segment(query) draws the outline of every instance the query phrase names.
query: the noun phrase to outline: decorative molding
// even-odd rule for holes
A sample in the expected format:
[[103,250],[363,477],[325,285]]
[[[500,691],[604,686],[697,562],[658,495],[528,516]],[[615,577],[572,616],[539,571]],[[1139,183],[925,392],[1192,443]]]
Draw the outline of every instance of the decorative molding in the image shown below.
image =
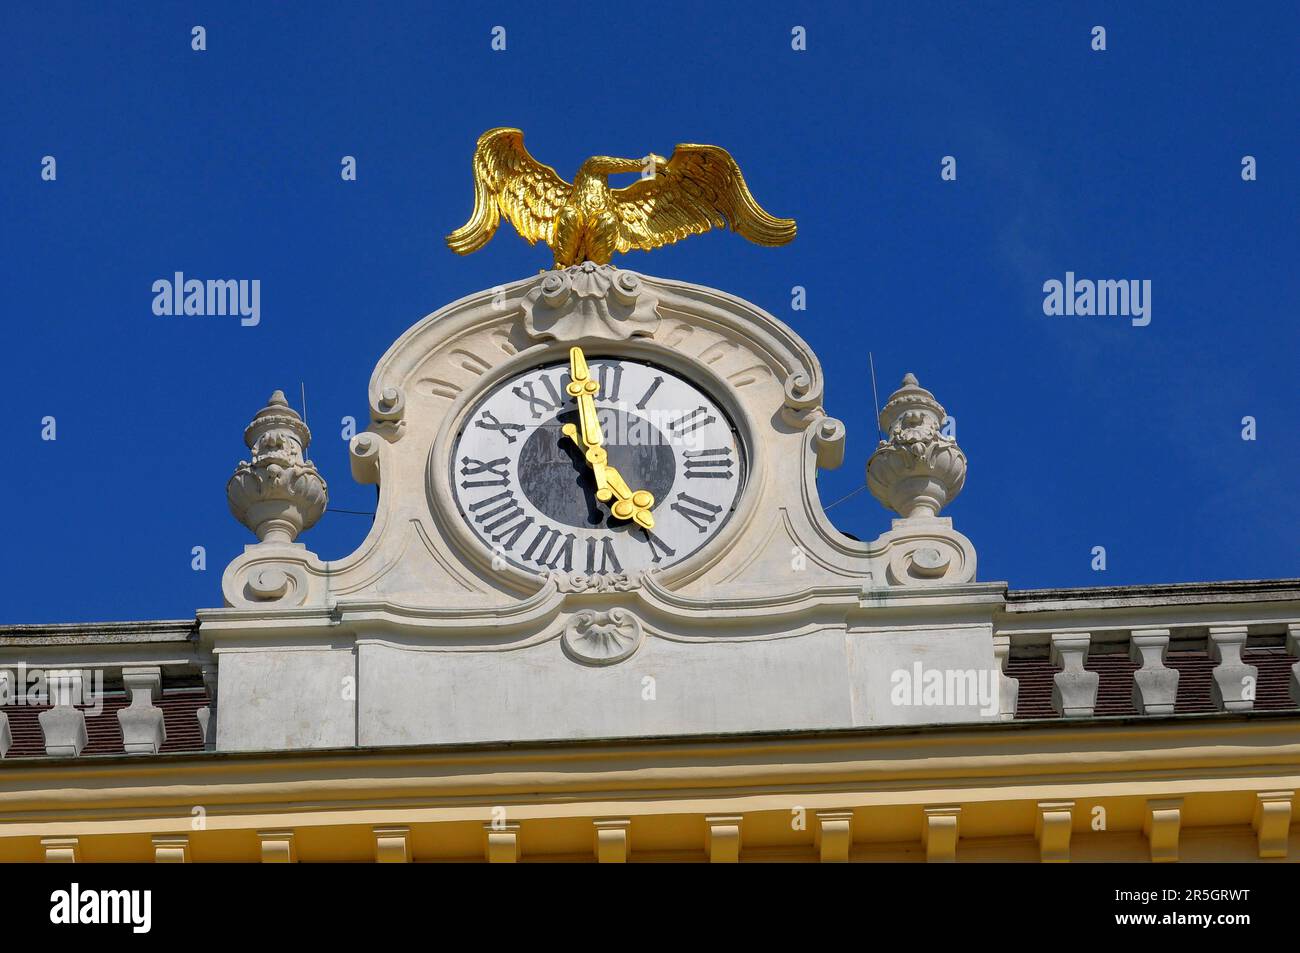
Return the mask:
[[[275,648],[348,642],[389,645],[431,651],[510,652],[561,637],[563,624],[556,624],[575,597],[544,585],[530,596],[499,606],[484,607],[471,604],[435,606],[405,604],[384,599],[338,599],[328,606],[309,606],[288,610],[277,607],[273,615],[254,608],[201,610],[200,645],[207,651],[251,647]],[[860,614],[884,607],[893,610],[947,607],[978,613],[981,618],[1001,607],[999,583],[947,587],[943,589],[876,587],[846,581],[838,585],[816,585],[792,592],[746,590],[743,595],[714,589],[693,597],[657,582],[657,573],[644,574],[641,587],[617,603],[635,611],[639,619],[654,620],[653,636],[666,641],[736,643],[799,638],[826,630],[817,612],[840,618],[852,612],[858,625],[866,619]],[[608,596],[581,596],[575,605],[605,608],[616,602]],[[271,618],[292,624],[266,625]]]
[[833,470],[842,465],[844,459],[847,429],[842,421],[831,417],[821,417],[812,431],[812,446],[819,469]]
[[405,826],[382,826],[373,828],[373,833],[375,840],[375,860],[379,863],[410,863],[409,840],[410,828]]
[[378,485],[381,480],[381,455],[380,448],[383,441],[376,435],[368,431],[354,435],[349,443],[349,456],[351,473],[355,481],[364,485]]
[[841,863],[848,862],[852,845],[852,831],[853,811],[820,811],[815,813],[814,844],[821,862],[826,863],[834,862]]
[[260,855],[262,863],[297,863],[295,831],[289,830],[267,830],[256,832],[260,845]]
[[944,586],[974,581],[974,549],[966,538],[953,531],[951,518],[944,517],[917,517],[908,519],[894,519],[891,530],[879,538],[874,545],[883,546],[886,563],[885,578],[890,585],[903,587]]
[[923,808],[922,842],[925,849],[927,862],[955,862],[959,836],[960,806],[947,805]]
[[610,818],[594,820],[594,850],[597,863],[627,863],[630,853],[630,818]]
[[156,863],[190,863],[190,850],[189,837],[185,835],[159,835],[151,838],[154,849],[154,859]]
[[566,622],[561,642],[567,654],[578,661],[593,665],[610,665],[630,657],[640,645],[644,637],[642,625],[635,615],[626,609],[617,607],[601,612],[585,610],[576,614]]
[[602,594],[633,591],[641,586],[643,574],[636,572],[617,572],[598,574],[566,573],[557,571],[550,571],[547,576],[561,593],[588,594]]
[[1153,863],[1176,862],[1179,856],[1179,843],[1183,798],[1170,798],[1168,799],[1149,799],[1143,826],[1143,833],[1149,840],[1150,858]]
[[588,339],[625,340],[632,336],[652,336],[658,329],[661,320],[658,298],[635,272],[621,270],[610,264],[599,265],[588,261],[560,270],[553,270],[536,279],[520,303],[527,335],[536,340],[558,339],[569,341]]
[[1043,863],[1054,862],[1070,862],[1070,842],[1072,831],[1074,801],[1044,801],[1038,803],[1035,830],[1035,837],[1039,845],[1040,859]]
[[486,840],[485,848],[487,862],[492,863],[517,863],[520,855],[518,834],[521,826],[517,823],[495,823],[491,822],[484,825]]
[[325,510],[328,498],[326,483],[305,455],[310,442],[310,432],[296,411],[290,408],[282,391],[276,389],[265,408],[259,411],[245,431],[245,442],[252,452],[251,461],[241,461],[227,485],[227,496],[232,515],[255,534],[261,543],[290,544],[301,532],[315,524]]
[[46,863],[77,863],[81,862],[79,838],[75,837],[43,837],[40,842]]
[[822,416],[822,390],[820,376],[815,377],[803,371],[797,370],[787,376],[783,385],[785,398],[782,410],[782,421],[797,428],[804,428]]
[[738,863],[741,849],[741,832],[743,817],[738,815],[705,816],[705,850],[710,863]]
[[1257,834],[1258,844],[1258,854],[1260,858],[1287,858],[1289,851],[1289,841],[1294,791],[1258,792],[1251,826]]
[[[933,792],[986,818],[999,819],[999,838],[978,844],[981,856],[1013,861],[1039,858],[1033,839],[1038,803],[1087,789],[1103,795],[1113,834],[1087,836],[1090,859],[1123,857],[1129,849],[1123,830],[1139,836],[1148,798],[1214,792],[1215,809],[1187,819],[1200,858],[1256,860],[1256,835],[1250,828],[1259,793],[1285,795],[1300,768],[1300,746],[1295,717],[1107,720],[1086,727],[1053,719],[1011,726],[987,723],[897,731],[774,731],[694,736],[418,746],[384,750],[336,749],[295,753],[248,751],[215,759],[196,753],[160,758],[87,758],[54,767],[38,757],[7,761],[0,807],[15,836],[0,838],[0,861],[39,858],[41,836],[85,837],[95,860],[148,858],[161,817],[177,832],[190,834],[194,861],[217,856],[256,861],[261,830],[311,827],[313,843],[333,842],[348,860],[372,861],[374,842],[349,836],[393,817],[412,827],[413,842],[436,844],[434,853],[459,856],[483,850],[480,824],[506,791],[547,793],[508,800],[514,821],[556,829],[576,858],[592,859],[592,818],[627,817],[637,829],[637,851],[676,843],[685,822],[694,822],[696,856],[703,861],[702,804],[691,817],[682,796],[711,798],[721,770],[729,776],[725,797],[787,808],[744,830],[744,850],[788,856],[800,836],[789,828],[791,764],[815,783],[798,796],[808,813],[855,811],[854,859],[877,823],[883,831],[908,809],[913,812],[913,843],[873,843],[867,853],[898,860],[918,859],[920,810],[935,803]],[[194,834],[177,811],[176,792],[207,786],[208,831]],[[23,836],[23,825],[44,814],[46,829]],[[1080,831],[1086,830],[1091,799],[1078,802]],[[811,835],[804,833],[803,859],[816,860]],[[1092,740],[1090,756],[1079,757],[1079,739]],[[237,783],[213,784],[215,774]]]
[[300,542],[274,544],[266,542],[250,545],[226,567],[222,577],[222,590],[228,607],[282,610],[301,607],[320,601],[324,594],[327,578],[327,567]]
[[463,563],[452,559],[447,552],[443,541],[431,538],[425,526],[417,519],[413,519],[408,522],[411,530],[430,557],[446,575],[450,585],[465,592],[472,593],[483,593],[483,588],[475,583],[471,575],[464,570]]
[[401,439],[406,429],[405,413],[406,409],[406,397],[403,388],[393,385],[386,385],[380,389],[377,399],[371,401],[370,411],[372,422],[372,430],[391,443]]

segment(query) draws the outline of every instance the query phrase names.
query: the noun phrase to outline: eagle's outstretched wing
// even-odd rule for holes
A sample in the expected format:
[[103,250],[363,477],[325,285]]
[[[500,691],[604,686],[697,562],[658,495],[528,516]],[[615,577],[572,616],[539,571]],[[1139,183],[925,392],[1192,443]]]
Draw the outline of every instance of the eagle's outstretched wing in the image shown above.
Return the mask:
[[726,150],[712,145],[678,144],[665,167],[655,175],[613,192],[615,210],[620,220],[617,249],[621,253],[633,248],[651,249],[675,242],[690,235],[728,226],[752,242],[762,245],[784,245],[796,236],[795,220],[772,217],[756,201],[750,192],[736,162]]
[[447,236],[446,241],[453,251],[463,255],[476,251],[491,239],[503,214],[520,235],[533,244],[540,240],[550,243],[553,237],[555,220],[573,189],[552,168],[536,161],[524,147],[522,130],[502,127],[486,131],[478,140],[472,162],[474,175],[475,197],[474,209],[468,222]]

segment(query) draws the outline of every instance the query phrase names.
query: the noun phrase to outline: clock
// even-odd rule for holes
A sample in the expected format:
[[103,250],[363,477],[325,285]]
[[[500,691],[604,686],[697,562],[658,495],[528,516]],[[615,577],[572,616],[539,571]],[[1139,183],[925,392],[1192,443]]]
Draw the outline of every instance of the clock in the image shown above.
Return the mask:
[[458,511],[474,536],[499,560],[530,572],[601,574],[669,567],[698,551],[719,533],[736,507],[746,481],[746,450],[730,418],[708,394],[676,372],[654,364],[609,356],[587,358],[580,348],[571,348],[569,362],[558,361],[533,368],[496,385],[466,415],[451,449],[450,480]]

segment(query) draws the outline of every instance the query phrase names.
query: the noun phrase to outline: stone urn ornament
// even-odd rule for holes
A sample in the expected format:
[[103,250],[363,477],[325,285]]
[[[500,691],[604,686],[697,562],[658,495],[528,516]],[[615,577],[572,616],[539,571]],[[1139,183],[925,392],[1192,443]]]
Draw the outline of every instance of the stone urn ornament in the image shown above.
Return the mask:
[[962,490],[968,462],[954,439],[942,433],[945,411],[930,392],[921,387],[913,374],[908,373],[880,413],[879,422],[886,439],[882,440],[867,463],[867,481],[872,494],[885,506],[905,519],[934,518]]
[[314,465],[305,455],[310,442],[310,431],[297,412],[288,405],[283,391],[277,389],[245,430],[244,441],[252,452],[252,461],[241,461],[227,485],[227,497],[232,514],[265,544],[290,544],[303,531],[317,522],[328,504],[327,486]]

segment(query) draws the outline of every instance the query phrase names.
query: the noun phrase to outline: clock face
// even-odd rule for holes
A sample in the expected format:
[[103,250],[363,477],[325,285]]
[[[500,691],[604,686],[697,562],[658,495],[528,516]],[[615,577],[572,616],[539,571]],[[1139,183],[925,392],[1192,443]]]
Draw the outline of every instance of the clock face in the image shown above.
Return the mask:
[[453,447],[450,476],[459,512],[475,536],[500,559],[531,572],[605,573],[666,567],[687,558],[718,534],[737,504],[747,471],[744,449],[726,413],[700,389],[667,369],[637,361],[593,356],[588,359],[590,377],[600,385],[594,403],[609,464],[632,491],[652,494],[652,530],[613,515],[611,501],[598,501],[596,477],[578,440],[562,431],[566,424],[582,427],[577,400],[565,391],[571,380],[569,363],[559,362],[532,369],[498,385],[467,416]]

